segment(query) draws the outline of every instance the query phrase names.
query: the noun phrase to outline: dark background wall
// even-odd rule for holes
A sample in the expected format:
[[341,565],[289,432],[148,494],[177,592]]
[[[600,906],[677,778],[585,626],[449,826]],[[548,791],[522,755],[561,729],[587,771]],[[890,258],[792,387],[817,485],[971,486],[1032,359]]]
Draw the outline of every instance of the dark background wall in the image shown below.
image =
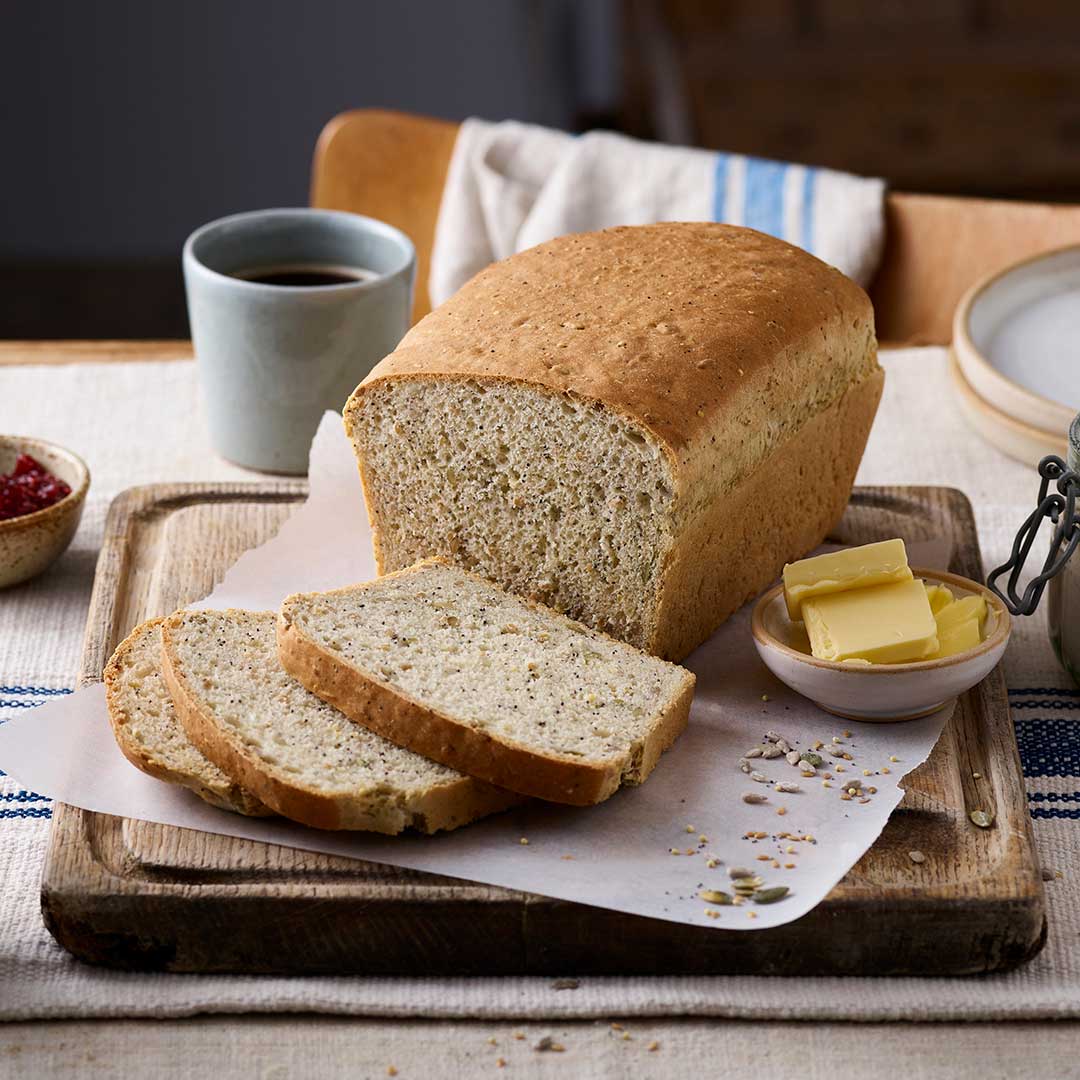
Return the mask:
[[899,189],[1066,201],[1080,200],[1080,3],[1072,0],[0,0],[0,337],[167,337],[187,334],[177,255],[185,234],[204,221],[241,209],[306,203],[311,152],[321,126],[342,109],[381,106],[452,118],[516,118],[573,130],[604,125],[639,136],[805,162],[885,177]]

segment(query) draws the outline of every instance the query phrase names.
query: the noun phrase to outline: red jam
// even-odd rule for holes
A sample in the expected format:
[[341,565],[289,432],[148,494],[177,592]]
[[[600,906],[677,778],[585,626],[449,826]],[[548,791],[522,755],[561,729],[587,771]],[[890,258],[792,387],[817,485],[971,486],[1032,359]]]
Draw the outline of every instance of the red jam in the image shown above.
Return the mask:
[[69,485],[51,473],[39,462],[28,454],[19,454],[13,472],[6,475],[0,474],[0,521],[22,516],[44,509],[70,494],[71,490]]

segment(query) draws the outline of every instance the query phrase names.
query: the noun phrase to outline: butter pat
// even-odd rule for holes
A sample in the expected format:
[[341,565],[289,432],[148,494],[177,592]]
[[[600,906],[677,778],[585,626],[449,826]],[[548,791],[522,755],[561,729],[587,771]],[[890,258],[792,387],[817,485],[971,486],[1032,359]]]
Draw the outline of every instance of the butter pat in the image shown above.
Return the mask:
[[909,567],[903,539],[893,539],[805,559],[786,565],[783,572],[784,594],[789,618],[794,621],[803,618],[801,610],[804,602],[811,598],[891,583],[912,581],[913,576]]
[[802,603],[802,612],[813,655],[818,658],[833,661],[863,660],[872,663],[897,663],[927,659],[938,650],[937,626],[923,583],[917,579],[896,583],[877,585],[812,597]]
[[924,582],[931,610],[935,615],[945,607],[954,602],[954,596],[946,586],[929,582]]
[[938,632],[939,646],[934,655],[935,659],[947,657],[975,647],[982,641],[982,628],[987,612],[986,600],[980,595],[969,595],[948,604],[934,613]]

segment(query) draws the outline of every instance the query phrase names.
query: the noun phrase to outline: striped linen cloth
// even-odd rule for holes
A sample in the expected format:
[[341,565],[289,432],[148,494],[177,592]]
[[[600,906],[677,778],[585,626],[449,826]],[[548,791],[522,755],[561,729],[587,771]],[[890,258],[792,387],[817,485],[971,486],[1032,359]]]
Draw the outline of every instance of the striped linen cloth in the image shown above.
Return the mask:
[[[125,973],[93,968],[74,961],[53,942],[42,924],[37,892],[52,810],[48,794],[25,791],[9,776],[0,782],[0,1020],[71,1017],[180,1016],[200,1012],[318,1012],[375,1016],[509,1018],[708,1016],[801,1019],[902,1020],[1080,1018],[1080,692],[1069,683],[1052,655],[1043,612],[1018,621],[1004,662],[1038,849],[1046,872],[1049,933],[1046,947],[1032,962],[1014,972],[971,979],[872,978],[638,977],[583,978],[574,993],[558,993],[549,978],[311,978]],[[93,474],[87,510],[72,547],[55,567],[35,581],[0,594],[0,722],[21,715],[73,688],[96,558],[109,501],[126,486],[159,481],[254,479],[211,454],[197,403],[194,365],[177,362],[7,368],[0,397],[0,431],[33,433],[65,443],[85,456]],[[1038,476],[980,441],[967,427],[951,399],[945,349],[929,348],[885,353],[886,391],[858,477],[862,484],[943,484],[962,488],[973,503],[986,566],[1005,559],[1016,527],[1032,507]]]
[[884,182],[824,169],[745,156],[643,142],[607,132],[592,132],[579,137],[513,121],[494,124],[472,119],[461,125],[449,168],[436,229],[429,284],[431,303],[440,304],[478,271],[491,262],[560,235],[614,226],[669,221],[719,221],[751,227],[803,247],[866,286],[879,261],[884,235]]

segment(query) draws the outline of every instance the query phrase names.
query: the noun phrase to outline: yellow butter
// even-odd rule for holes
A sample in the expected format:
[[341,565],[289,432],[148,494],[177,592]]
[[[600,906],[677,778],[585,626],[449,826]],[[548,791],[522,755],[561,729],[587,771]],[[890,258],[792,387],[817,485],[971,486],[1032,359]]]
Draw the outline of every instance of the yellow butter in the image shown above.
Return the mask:
[[802,612],[813,656],[834,661],[862,660],[874,663],[897,663],[926,659],[938,650],[937,627],[923,583],[917,579],[897,583],[878,585],[813,597],[803,602]]
[[913,576],[909,567],[903,539],[894,539],[838,551],[802,560],[786,565],[783,572],[784,592],[789,618],[795,620],[802,618],[801,609],[804,602],[810,598],[896,582],[911,581]]
[[948,605],[935,614],[935,619],[940,632],[944,632],[972,618],[976,619],[980,626],[987,613],[986,600],[980,595],[973,594],[964,597]]
[[939,629],[939,647],[932,658],[937,659],[954,655],[977,646],[982,641],[979,618],[971,617],[944,630]]
[[929,582],[924,582],[931,609],[935,615],[946,606],[952,603],[955,599],[952,593],[946,586]]

